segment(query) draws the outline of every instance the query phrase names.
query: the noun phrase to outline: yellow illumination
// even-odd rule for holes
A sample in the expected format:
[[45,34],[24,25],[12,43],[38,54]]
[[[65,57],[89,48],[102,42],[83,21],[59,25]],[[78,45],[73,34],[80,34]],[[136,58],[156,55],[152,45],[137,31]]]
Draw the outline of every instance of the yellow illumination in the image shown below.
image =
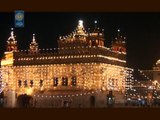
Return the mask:
[[12,65],[13,63],[13,59],[8,59],[10,60],[2,60],[1,62],[1,66],[8,65]]
[[110,60],[118,61],[121,62],[126,63],[126,61],[125,60],[121,60],[117,58],[104,56],[102,55],[98,55],[98,57],[106,58]]
[[27,88],[26,91],[27,96],[28,95],[32,95],[33,93],[33,89],[31,88]]

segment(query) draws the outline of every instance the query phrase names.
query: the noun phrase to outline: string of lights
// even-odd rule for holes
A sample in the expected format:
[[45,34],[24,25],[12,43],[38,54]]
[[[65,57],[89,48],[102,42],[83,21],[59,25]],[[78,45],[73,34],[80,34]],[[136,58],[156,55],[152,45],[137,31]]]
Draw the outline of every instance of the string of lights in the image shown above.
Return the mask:
[[[159,99],[160,97],[160,95],[157,94],[157,90],[159,90],[160,83],[159,85],[158,81],[154,81],[141,70],[139,68],[138,71],[140,74],[141,75],[145,77],[150,83],[150,85],[148,85],[142,84],[139,80],[139,82],[135,79],[134,81],[138,83],[139,84],[141,85],[139,87],[141,87],[145,89],[145,90],[142,91],[145,92],[145,94],[143,93],[142,95],[142,92],[140,93],[134,88],[135,89],[130,89],[130,92],[126,93],[125,95],[127,98],[127,100],[131,100],[131,98],[134,99],[136,99],[140,101],[142,99],[152,99],[150,98],[156,99],[154,98]],[[154,93],[152,97],[151,98],[150,92],[151,92],[154,91]],[[137,85],[134,85],[134,87],[138,87]]]
[[154,86],[158,86],[155,88],[160,89],[160,84],[157,80],[153,80],[146,75],[143,71],[138,69],[138,70],[146,79],[150,81],[152,86],[148,86],[154,88],[156,87]]
[[[123,86],[125,83],[124,79],[126,78],[122,76],[126,74],[124,74],[120,77],[118,73],[122,71],[123,72],[125,71],[120,67],[117,67],[114,65],[107,65],[105,69],[104,64],[101,65],[103,66],[100,71],[100,67],[98,71],[97,66],[98,65],[93,63],[92,66],[89,65],[91,64],[87,64],[88,65],[88,69],[85,64],[78,64],[79,70],[76,74],[79,76],[81,76],[82,78],[77,81],[78,84],[80,84],[76,86],[77,88],[82,87],[85,89],[90,89],[94,88],[102,89],[102,87],[105,91],[106,89],[113,90],[111,84],[114,84],[114,90],[120,90],[121,87],[119,86]],[[39,85],[39,82],[37,82],[41,79],[44,80],[44,84],[43,88],[45,85],[47,89],[53,87],[51,80],[53,80],[53,75],[54,76],[57,76],[67,75],[68,70],[65,70],[65,66],[63,65],[61,65],[62,68],[58,70],[54,69],[58,67],[56,66],[58,65],[52,65],[52,67],[48,65],[44,65],[43,67],[39,65],[40,66],[15,66],[11,68],[13,69],[14,67],[16,75],[13,75],[7,74],[7,72],[2,73],[6,75],[4,76],[8,76],[4,78],[8,78],[8,79],[2,81],[8,82],[6,81],[9,80],[9,77],[15,76],[18,77],[13,79],[18,79],[13,82],[12,80],[11,84],[8,85],[11,86],[15,86],[10,88],[14,88],[14,91],[18,86],[18,82],[16,81],[21,80],[23,81],[28,80],[34,80],[34,89],[37,89]],[[96,73],[99,72],[103,72],[103,77],[101,77]],[[91,76],[85,78],[82,76],[87,73],[88,73],[87,76]],[[109,78],[110,82],[107,82],[107,77]],[[100,85],[96,86],[96,83],[101,83]],[[117,71],[117,68],[119,68],[121,71]],[[53,72],[48,72],[53,69]],[[89,72],[91,69],[94,72]],[[23,91],[26,90],[22,88],[21,90]],[[83,67],[84,65],[85,70],[85,72],[83,68]],[[6,70],[7,71],[7,69],[10,67],[7,67]],[[73,77],[74,75],[76,73],[73,73]],[[108,74],[108,75],[106,78],[106,74]],[[49,77],[50,74],[52,77]],[[94,71],[94,67],[96,68]],[[77,68],[76,65],[75,68]],[[71,68],[68,69],[71,70]],[[55,74],[53,73],[54,71],[55,73]],[[99,82],[97,81],[98,79],[99,81]],[[92,67],[92,69],[90,68],[91,67]],[[114,72],[115,74],[112,73]],[[108,83],[106,84],[103,83]],[[82,65],[82,67],[79,66],[81,66]],[[115,66],[115,70],[114,68]],[[35,74],[36,73],[38,74]],[[44,77],[45,76],[47,77]],[[131,79],[131,76],[130,77]],[[120,81],[117,81],[118,80]],[[13,84],[14,83],[16,84]]]

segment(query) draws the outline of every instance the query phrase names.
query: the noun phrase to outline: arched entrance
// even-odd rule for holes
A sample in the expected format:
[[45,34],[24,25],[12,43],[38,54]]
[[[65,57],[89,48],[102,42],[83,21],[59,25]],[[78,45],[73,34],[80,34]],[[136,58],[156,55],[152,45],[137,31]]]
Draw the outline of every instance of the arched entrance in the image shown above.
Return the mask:
[[19,95],[17,98],[17,107],[33,107],[33,97],[26,94],[22,94],[24,95]]
[[90,99],[90,107],[95,107],[95,96],[91,96]]

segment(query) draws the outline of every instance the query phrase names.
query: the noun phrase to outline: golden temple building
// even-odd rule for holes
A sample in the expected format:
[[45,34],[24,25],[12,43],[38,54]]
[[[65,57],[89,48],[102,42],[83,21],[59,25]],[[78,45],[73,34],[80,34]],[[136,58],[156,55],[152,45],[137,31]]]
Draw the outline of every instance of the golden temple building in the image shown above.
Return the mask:
[[34,34],[28,50],[20,50],[19,51],[13,28],[11,31],[11,34],[7,41],[7,45],[6,50],[1,61],[1,74],[2,83],[1,88],[8,99],[7,99],[9,107],[15,107],[16,99],[19,95],[24,94],[30,95],[37,100],[37,104],[40,107],[59,107],[69,103],[66,101],[70,101],[70,107],[77,107],[81,105],[83,107],[88,107],[93,106],[98,107],[102,107],[106,105],[106,97],[109,91],[113,91],[113,95],[115,96],[115,101],[120,103],[124,102],[125,93],[126,89],[131,88],[130,79],[130,74],[131,70],[126,66],[126,56],[125,37],[121,36],[118,29],[118,35],[112,43],[110,48],[104,46],[105,42],[104,34],[104,30],[96,26],[93,31],[86,31],[82,20],[79,20],[76,29],[70,34],[66,36],[60,36],[58,40],[58,48],[43,49],[39,49],[39,47]]

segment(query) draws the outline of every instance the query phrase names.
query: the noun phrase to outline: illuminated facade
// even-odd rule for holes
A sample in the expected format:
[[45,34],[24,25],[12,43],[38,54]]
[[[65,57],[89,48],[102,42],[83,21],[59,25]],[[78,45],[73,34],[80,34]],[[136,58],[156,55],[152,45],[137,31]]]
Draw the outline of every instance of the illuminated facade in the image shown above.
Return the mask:
[[153,79],[158,81],[160,84],[160,58],[158,61],[157,59],[156,66],[153,67],[153,71],[154,71],[153,75]]
[[[104,47],[104,42],[105,42],[103,30],[99,29],[96,25],[92,32],[86,31],[83,25],[83,21],[80,20],[76,29],[76,30],[67,36],[63,37],[59,37],[58,44],[58,48],[45,49],[39,49],[34,35],[31,43],[28,50],[18,50],[17,42],[14,36],[13,30],[11,31],[11,35],[7,41],[7,49],[1,61],[1,65],[2,79],[3,86],[1,89],[6,93],[9,91],[15,93],[17,96],[25,93],[31,95],[37,99],[39,97],[44,95],[47,98],[58,97],[64,98],[74,96],[80,96],[79,100],[83,98],[86,99],[85,94],[89,93],[89,95],[98,91],[101,91],[103,95],[104,93],[103,100],[106,96],[107,91],[111,90],[120,94],[123,94],[128,87],[132,87],[127,82],[130,73],[127,71],[129,70],[126,66],[126,57],[125,38],[120,35],[118,30],[118,36],[112,44],[111,48]],[[13,99],[14,95],[10,95]]]

